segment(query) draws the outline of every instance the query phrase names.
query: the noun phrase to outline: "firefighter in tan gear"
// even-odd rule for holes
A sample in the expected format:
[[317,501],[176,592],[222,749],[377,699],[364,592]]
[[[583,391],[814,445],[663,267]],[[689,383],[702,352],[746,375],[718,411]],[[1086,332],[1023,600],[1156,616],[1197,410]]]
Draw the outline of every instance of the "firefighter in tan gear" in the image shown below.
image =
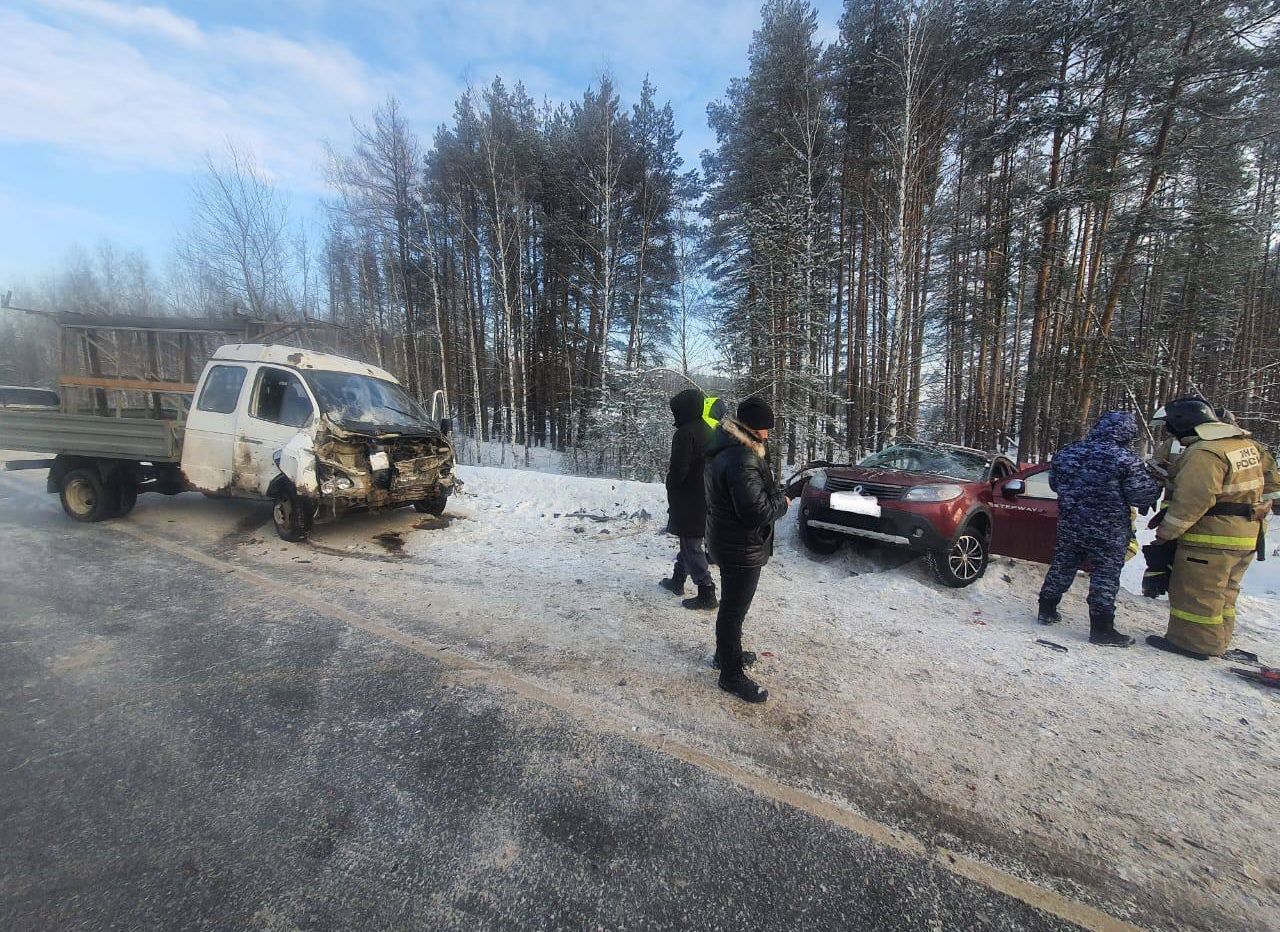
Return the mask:
[[1219,420],[1208,403],[1195,397],[1173,400],[1165,408],[1165,428],[1187,448],[1174,461],[1170,474],[1172,489],[1164,517],[1157,530],[1157,541],[1169,543],[1176,541],[1168,587],[1170,614],[1167,635],[1146,638],[1151,646],[1198,659],[1221,655],[1229,646],[1234,629],[1236,601],[1244,574],[1259,547],[1263,524],[1275,498],[1280,496],[1280,477],[1276,474],[1274,460],[1245,430]]

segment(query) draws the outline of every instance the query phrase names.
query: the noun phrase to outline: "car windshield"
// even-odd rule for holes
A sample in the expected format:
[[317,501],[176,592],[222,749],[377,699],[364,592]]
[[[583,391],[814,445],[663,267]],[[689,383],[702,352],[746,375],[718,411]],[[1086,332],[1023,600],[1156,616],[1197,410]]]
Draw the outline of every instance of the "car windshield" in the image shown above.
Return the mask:
[[904,444],[889,447],[864,459],[859,465],[863,467],[892,469],[908,472],[935,474],[967,481],[984,481],[990,467],[990,460],[980,454],[952,448]]
[[402,387],[394,383],[355,373],[309,370],[304,374],[323,412],[341,426],[354,430],[369,429],[398,431],[415,430],[430,426],[430,418],[418,402]]

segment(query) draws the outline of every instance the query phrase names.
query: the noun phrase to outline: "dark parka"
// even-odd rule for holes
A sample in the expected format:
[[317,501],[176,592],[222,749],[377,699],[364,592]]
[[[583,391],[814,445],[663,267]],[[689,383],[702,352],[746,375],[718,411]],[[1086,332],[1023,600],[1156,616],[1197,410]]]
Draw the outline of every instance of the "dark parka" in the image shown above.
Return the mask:
[[734,419],[726,416],[714,432],[706,454],[707,548],[714,560],[722,566],[745,567],[763,567],[773,553],[774,523],[786,514],[787,506],[784,494],[775,481],[769,468],[764,445],[754,437],[754,433]]
[[681,392],[671,399],[670,404],[676,427],[672,439],[670,460],[666,483],[669,516],[668,532],[681,537],[702,538],[706,535],[707,512],[703,477],[706,447],[711,435],[711,429],[703,419],[704,398],[701,392],[691,388]]

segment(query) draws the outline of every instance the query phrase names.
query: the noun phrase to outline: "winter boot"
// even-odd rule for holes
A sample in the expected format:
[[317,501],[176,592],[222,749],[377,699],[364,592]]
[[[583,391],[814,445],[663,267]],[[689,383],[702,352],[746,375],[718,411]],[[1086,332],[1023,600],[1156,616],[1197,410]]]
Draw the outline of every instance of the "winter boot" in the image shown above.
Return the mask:
[[1190,650],[1174,643],[1163,636],[1157,635],[1148,635],[1145,642],[1151,646],[1164,651],[1201,661],[1209,660],[1210,655]]
[[1041,596],[1039,600],[1038,618],[1037,619],[1040,624],[1047,625],[1056,624],[1062,620],[1058,608],[1060,598],[1052,598]]
[[672,577],[661,580],[659,584],[662,588],[666,589],[676,595],[681,596],[684,594],[684,587],[687,575],[684,571],[678,569],[673,571]]
[[713,582],[698,585],[696,597],[681,600],[684,608],[697,610],[712,610],[718,608],[719,604],[716,594],[716,589]]
[[744,673],[729,675],[722,673],[719,678],[719,687],[723,690],[729,692],[750,703],[764,703],[768,697],[768,691],[761,687]]
[[[743,650],[741,655],[743,667],[749,667],[755,664],[757,660],[757,656],[755,652]],[[713,656],[711,663],[712,668],[718,670],[721,668],[721,662],[718,653]]]
[[1135,643],[1134,638],[1116,631],[1114,625],[1114,612],[1104,613],[1090,612],[1090,643],[1101,646],[1127,648]]

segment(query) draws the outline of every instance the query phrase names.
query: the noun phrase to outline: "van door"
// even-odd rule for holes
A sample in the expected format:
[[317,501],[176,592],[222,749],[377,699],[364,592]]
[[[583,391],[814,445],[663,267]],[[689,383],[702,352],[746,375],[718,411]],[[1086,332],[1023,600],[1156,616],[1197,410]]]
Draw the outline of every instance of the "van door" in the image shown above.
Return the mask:
[[212,362],[205,369],[184,429],[181,468],[188,482],[197,489],[209,493],[226,492],[232,484],[233,440],[241,397],[246,391],[248,368],[245,364]]
[[301,430],[309,426],[316,414],[315,402],[303,381],[296,373],[284,368],[263,365],[258,367],[251,394],[237,421],[233,460],[234,486],[241,494],[266,495],[270,485],[278,473],[274,455]]

